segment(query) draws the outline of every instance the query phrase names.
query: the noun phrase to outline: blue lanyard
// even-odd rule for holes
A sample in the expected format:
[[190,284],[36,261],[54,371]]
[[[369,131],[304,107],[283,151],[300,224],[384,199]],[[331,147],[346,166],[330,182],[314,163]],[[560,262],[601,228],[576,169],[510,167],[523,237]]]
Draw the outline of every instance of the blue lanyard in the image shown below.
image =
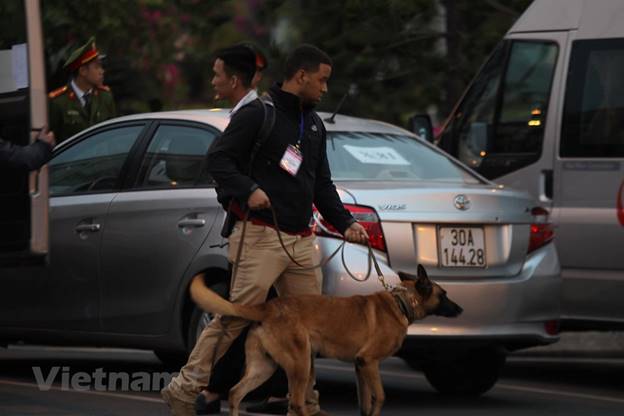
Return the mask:
[[299,133],[299,137],[297,142],[295,146],[299,149],[300,145],[302,139],[304,135],[304,120],[303,113],[300,113]]

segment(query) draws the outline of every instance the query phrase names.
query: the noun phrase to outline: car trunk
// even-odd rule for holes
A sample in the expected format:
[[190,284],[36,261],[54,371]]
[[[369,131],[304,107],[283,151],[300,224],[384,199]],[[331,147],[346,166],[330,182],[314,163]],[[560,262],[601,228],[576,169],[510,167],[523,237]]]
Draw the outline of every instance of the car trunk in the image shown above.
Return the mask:
[[[532,201],[528,194],[501,188],[493,185],[447,184],[440,182],[388,182],[353,182],[337,182],[344,202],[374,207],[380,218],[387,248],[390,265],[395,271],[399,270],[415,274],[418,263],[425,266],[430,276],[437,278],[460,279],[505,278],[518,275],[526,257],[529,244]],[[455,199],[463,194],[464,210],[457,209]]]

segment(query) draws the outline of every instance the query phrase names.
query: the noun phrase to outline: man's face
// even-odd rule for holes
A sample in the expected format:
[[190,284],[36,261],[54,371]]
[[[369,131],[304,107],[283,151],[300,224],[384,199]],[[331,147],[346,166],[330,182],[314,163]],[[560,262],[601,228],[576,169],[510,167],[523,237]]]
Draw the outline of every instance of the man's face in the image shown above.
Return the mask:
[[332,68],[330,65],[321,63],[318,70],[314,72],[309,72],[302,69],[301,80],[301,84],[300,96],[305,103],[310,104],[316,104],[320,102],[322,97],[328,90],[328,81],[331,75]]
[[214,61],[213,69],[214,75],[211,82],[215,93],[214,98],[216,100],[227,100],[231,101],[234,91],[236,83],[235,76],[229,76],[225,70],[224,61],[218,58]]
[[104,77],[104,69],[100,60],[96,58],[96,59],[80,67],[79,72],[80,74],[87,82],[93,88],[98,87],[103,85]]

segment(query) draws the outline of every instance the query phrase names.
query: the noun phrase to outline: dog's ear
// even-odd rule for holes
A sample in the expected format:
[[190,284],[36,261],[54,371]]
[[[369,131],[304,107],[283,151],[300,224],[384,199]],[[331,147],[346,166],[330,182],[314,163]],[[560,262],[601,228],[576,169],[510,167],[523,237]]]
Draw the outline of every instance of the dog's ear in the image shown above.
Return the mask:
[[401,281],[416,281],[417,277],[417,276],[400,271],[397,272],[397,273]]
[[419,264],[417,269],[418,277],[416,281],[416,288],[419,293],[420,294],[425,297],[429,297],[432,292],[432,284],[427,275],[425,268],[420,264]]
[[417,269],[417,274],[419,278],[423,277],[428,279],[428,275],[423,265],[422,264],[418,264]]

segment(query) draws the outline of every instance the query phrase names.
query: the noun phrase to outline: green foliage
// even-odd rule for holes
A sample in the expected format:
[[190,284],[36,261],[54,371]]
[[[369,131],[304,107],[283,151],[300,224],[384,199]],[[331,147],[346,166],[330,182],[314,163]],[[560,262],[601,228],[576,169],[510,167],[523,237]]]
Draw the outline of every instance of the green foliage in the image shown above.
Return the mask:
[[[334,70],[328,94],[320,108],[331,112],[347,91],[357,92],[346,100],[341,112],[403,124],[409,115],[437,108],[442,117],[490,51],[528,4],[530,0],[509,0],[503,3],[493,0],[345,0],[332,2],[316,0],[106,0],[44,0],[42,4],[50,90],[63,84],[68,76],[59,70],[71,50],[92,35],[96,35],[98,45],[108,56],[106,80],[113,90],[121,113],[189,107],[209,107],[214,105],[211,99],[212,55],[216,49],[241,41],[253,41],[266,51],[271,63],[261,86],[265,90],[272,82],[280,80],[280,64],[291,49],[301,42],[313,43],[327,51],[334,60]],[[457,17],[456,33],[446,33],[444,11],[453,7]],[[447,39],[456,39],[456,53],[451,57],[445,48]]]

